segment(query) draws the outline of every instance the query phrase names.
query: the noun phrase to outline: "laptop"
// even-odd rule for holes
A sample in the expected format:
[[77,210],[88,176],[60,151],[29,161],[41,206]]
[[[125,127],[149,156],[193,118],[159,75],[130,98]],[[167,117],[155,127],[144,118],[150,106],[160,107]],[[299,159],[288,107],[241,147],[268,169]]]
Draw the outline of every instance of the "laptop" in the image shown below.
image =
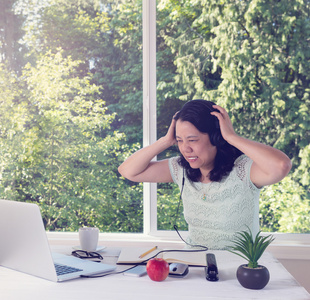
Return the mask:
[[58,253],[51,253],[40,210],[38,205],[30,203],[12,201],[8,200],[0,200],[0,266],[8,268],[52,281],[57,282],[78,278],[83,275],[94,275],[109,272],[115,270],[116,266],[91,261],[87,261],[71,256]]

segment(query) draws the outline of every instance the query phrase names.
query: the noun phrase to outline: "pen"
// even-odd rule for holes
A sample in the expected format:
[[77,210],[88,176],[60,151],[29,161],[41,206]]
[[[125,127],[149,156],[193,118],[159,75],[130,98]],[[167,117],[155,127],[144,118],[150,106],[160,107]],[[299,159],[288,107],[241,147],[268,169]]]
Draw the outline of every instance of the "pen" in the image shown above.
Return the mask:
[[156,246],[151,249],[140,255],[139,258],[143,258],[144,257],[148,254],[152,252],[157,249],[157,246]]

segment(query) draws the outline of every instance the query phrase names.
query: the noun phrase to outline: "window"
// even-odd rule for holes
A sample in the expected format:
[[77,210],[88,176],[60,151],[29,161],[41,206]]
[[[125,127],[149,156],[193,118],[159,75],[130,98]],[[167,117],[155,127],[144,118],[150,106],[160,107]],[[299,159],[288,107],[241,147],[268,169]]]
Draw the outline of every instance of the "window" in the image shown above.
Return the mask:
[[[13,3],[3,3],[12,13],[12,19],[3,14],[0,35],[1,52],[0,71],[0,168],[0,197],[14,200],[35,202],[40,205],[47,230],[55,231],[76,231],[81,225],[98,226],[102,232],[144,233],[154,235],[169,235],[175,220],[180,228],[186,230],[186,225],[181,213],[176,215],[179,202],[179,190],[174,184],[135,184],[118,176],[117,167],[128,155],[142,145],[148,145],[166,132],[173,114],[188,100],[196,98],[213,99],[230,108],[236,128],[241,135],[275,145],[294,158],[295,166],[291,175],[281,183],[263,190],[261,205],[261,226],[265,231],[310,232],[309,207],[309,132],[297,124],[307,124],[307,72],[295,73],[284,64],[280,66],[272,44],[266,44],[267,38],[261,39],[258,33],[271,26],[275,36],[281,36],[281,27],[269,23],[259,11],[254,14],[263,28],[252,28],[250,33],[232,25],[243,24],[247,7],[240,3],[238,16],[225,10],[222,19],[218,18],[216,6],[211,14],[206,14],[206,6],[197,1],[144,0],[136,1],[91,1],[81,5],[73,1],[34,1],[20,0]],[[304,8],[300,3],[298,19],[302,20],[292,33],[298,41],[298,51],[306,54],[307,45],[302,42],[306,31],[302,30]],[[309,58],[297,56],[295,69],[309,70]],[[265,68],[264,55],[268,55],[270,73],[278,75],[271,79]],[[177,154],[177,149],[172,147],[157,159]],[[275,18],[280,25],[282,14],[276,12],[279,7],[274,3]],[[261,49],[250,44],[249,34]],[[228,32],[234,33],[235,39],[227,37]],[[235,23],[230,18],[240,18]],[[283,39],[282,49],[287,47]],[[266,102],[265,95],[271,95]]]

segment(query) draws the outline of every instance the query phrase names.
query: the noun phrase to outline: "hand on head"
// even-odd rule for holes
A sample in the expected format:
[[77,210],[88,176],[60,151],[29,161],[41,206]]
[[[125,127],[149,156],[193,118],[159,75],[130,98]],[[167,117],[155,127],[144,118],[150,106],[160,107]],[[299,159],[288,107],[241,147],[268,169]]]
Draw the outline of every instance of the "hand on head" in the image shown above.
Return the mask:
[[221,133],[224,139],[228,142],[229,142],[229,138],[236,135],[232,123],[228,114],[226,110],[220,106],[218,105],[213,105],[213,108],[217,109],[220,112],[214,111],[209,114],[216,116],[219,121],[219,122]]
[[166,137],[168,143],[172,145],[176,145],[177,143],[175,136],[175,132],[176,122],[175,117],[178,112],[176,112],[173,117],[171,123],[167,132],[165,136],[165,139]]

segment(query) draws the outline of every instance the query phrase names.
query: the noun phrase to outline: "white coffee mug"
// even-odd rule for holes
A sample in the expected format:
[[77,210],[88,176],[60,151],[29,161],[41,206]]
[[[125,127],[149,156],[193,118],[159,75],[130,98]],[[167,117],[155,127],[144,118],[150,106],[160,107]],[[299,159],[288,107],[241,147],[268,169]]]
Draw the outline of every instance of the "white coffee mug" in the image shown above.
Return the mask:
[[91,252],[96,251],[98,243],[99,235],[99,229],[95,227],[81,227],[83,228],[79,228],[79,238],[81,249],[85,251]]

